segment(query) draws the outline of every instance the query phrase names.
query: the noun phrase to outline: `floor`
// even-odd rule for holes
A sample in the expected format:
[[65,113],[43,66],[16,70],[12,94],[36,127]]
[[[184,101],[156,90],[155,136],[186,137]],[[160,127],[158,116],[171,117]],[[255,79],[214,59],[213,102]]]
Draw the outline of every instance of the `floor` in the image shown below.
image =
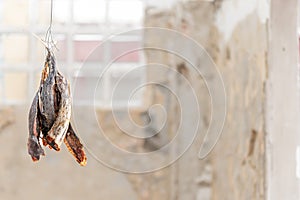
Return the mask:
[[[39,162],[33,163],[27,152],[27,147],[26,145],[28,133],[27,124],[27,117],[28,107],[18,107],[14,109],[15,122],[0,131],[0,155],[1,161],[0,168],[0,199],[42,199],[46,200],[55,198],[56,200],[71,199],[99,199],[122,200],[128,199],[133,200],[138,199],[137,195],[125,174],[115,171],[103,166],[88,154],[88,165],[84,167],[79,166],[64,146],[59,153],[46,148],[46,157],[41,158]],[[79,124],[88,132],[94,131],[96,125],[90,124],[88,118],[83,118],[86,120]]]

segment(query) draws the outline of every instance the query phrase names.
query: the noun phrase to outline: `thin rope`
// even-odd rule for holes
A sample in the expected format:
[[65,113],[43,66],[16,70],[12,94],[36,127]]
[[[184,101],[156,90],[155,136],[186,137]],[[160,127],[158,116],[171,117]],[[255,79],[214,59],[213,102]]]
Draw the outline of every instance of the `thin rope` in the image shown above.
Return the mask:
[[57,48],[53,39],[52,33],[52,29],[53,13],[53,0],[51,0],[50,16],[49,26],[46,33],[45,38],[45,43],[46,43],[49,50],[51,51],[54,46],[57,50]]

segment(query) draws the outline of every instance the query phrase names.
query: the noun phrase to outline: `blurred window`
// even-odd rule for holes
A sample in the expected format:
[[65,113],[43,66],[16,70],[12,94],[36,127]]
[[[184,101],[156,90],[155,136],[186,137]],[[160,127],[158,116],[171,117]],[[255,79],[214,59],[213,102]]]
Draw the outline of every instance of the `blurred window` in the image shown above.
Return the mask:
[[[144,7],[143,0],[54,0],[53,15],[53,33],[59,50],[55,53],[59,69],[71,80],[71,84],[76,84],[76,89],[74,97],[74,103],[89,105],[94,98],[98,106],[109,106],[113,97],[115,102],[121,107],[126,107],[130,90],[143,82],[145,77],[145,72],[138,70],[132,73],[127,73],[143,63],[143,54],[137,50],[121,55],[126,49],[136,49],[142,46],[142,35],[128,35],[109,40],[110,34],[118,33],[141,27],[143,21]],[[50,0],[0,0],[0,104],[23,104],[31,101],[38,87],[40,74],[45,58],[45,51],[42,43],[35,38],[32,33],[43,38],[48,27],[50,14]],[[103,70],[106,64],[115,59],[109,71],[99,80],[99,70]],[[112,94],[113,89],[123,75],[127,74],[120,90],[117,90],[116,94]],[[140,105],[142,98],[140,93],[130,100],[129,105]],[[98,86],[95,93],[95,85]]]

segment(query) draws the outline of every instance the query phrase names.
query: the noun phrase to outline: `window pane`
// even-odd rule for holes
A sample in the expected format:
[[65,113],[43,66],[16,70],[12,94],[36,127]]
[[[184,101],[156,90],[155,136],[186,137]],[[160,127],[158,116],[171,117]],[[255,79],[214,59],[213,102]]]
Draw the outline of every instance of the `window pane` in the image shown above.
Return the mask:
[[68,60],[67,59],[67,43],[66,36],[64,35],[59,35],[54,38],[57,40],[57,44],[58,52],[57,50],[55,54],[57,59],[57,60],[64,61]]
[[0,34],[0,65],[3,64],[3,52],[4,54],[3,49],[3,35]]
[[115,105],[122,104],[138,104],[142,94],[142,90],[138,88],[142,85],[144,76],[143,75],[144,73],[143,68],[139,68],[139,64],[121,64],[115,63],[115,64],[111,66],[110,75],[110,82],[111,88],[108,90],[110,91],[109,98]]
[[5,95],[5,99],[8,101],[25,101],[27,97],[27,75],[26,73],[22,73],[6,72],[4,75]]
[[35,91],[37,91],[39,87],[41,78],[41,70],[37,71],[35,71],[34,75],[35,73],[34,80],[34,85]]
[[134,50],[141,47],[141,43],[138,41],[113,41],[111,47],[112,57],[115,59],[117,59],[116,62],[139,62],[140,60],[140,55],[141,51],[139,50]]
[[[61,34],[59,35],[55,35],[53,36],[55,41],[57,42],[56,47],[57,45],[58,50],[54,50],[54,53],[57,60],[60,61],[65,62],[67,57],[67,45],[66,36]],[[37,62],[39,63],[43,63],[45,59],[45,48],[44,44],[37,40],[37,50],[35,56]],[[43,36],[39,36],[43,39],[45,37]]]
[[[75,76],[73,77],[74,85],[74,95],[73,93],[74,101],[75,103],[80,102],[78,103],[84,102],[88,102],[93,103],[94,101],[99,102],[103,100],[103,93],[104,89],[103,88],[103,84],[102,80],[95,76]],[[99,79],[99,83],[98,81]]]
[[[70,18],[70,7],[71,5],[69,0],[55,0],[53,4],[53,23],[59,23],[64,24],[68,22]],[[48,8],[50,8],[49,6]]]
[[[3,1],[0,1],[0,13],[3,13]],[[0,14],[0,25],[4,24],[3,23],[3,14]]]
[[28,61],[29,52],[28,45],[28,37],[24,35],[20,34],[11,34],[9,35],[5,35],[3,38],[3,49],[5,49],[3,56],[3,59],[4,63],[9,64],[16,64],[27,63]]
[[106,13],[105,14],[106,9],[105,2],[104,0],[88,0],[90,1],[82,0],[74,0],[74,19],[75,23],[88,24],[97,24],[102,23],[104,22]]
[[121,24],[119,23],[128,24],[139,24],[142,22],[143,18],[144,11],[143,8],[143,3],[139,0],[126,0],[128,1],[120,0],[111,0],[109,3],[109,19],[110,23],[116,23]]
[[76,35],[74,38],[74,57],[75,61],[83,62],[84,61],[102,61],[104,56],[103,54],[104,52],[102,47],[97,48],[95,48],[99,46],[102,40],[102,36],[98,35]]
[[[53,24],[65,24],[69,21],[70,17],[70,5],[71,5],[69,0],[54,0],[53,3]],[[39,17],[37,19],[38,23],[44,25],[48,26],[49,24],[50,19],[51,1],[49,0],[39,0],[38,3],[37,8],[38,6],[38,15]]]
[[2,24],[7,26],[22,27],[27,26],[29,23],[29,12],[28,14],[29,6],[29,1],[21,0],[1,0],[2,2],[0,5],[2,4],[2,10],[0,7],[1,12],[0,12],[2,16],[1,17],[0,19],[2,19]]
[[[112,96],[112,88],[124,74],[137,65],[142,62],[142,51],[134,51],[142,46],[142,37],[129,35],[114,38],[101,46],[104,37],[118,29],[123,30],[124,27],[133,26],[139,26],[142,22],[144,13],[143,0],[53,0],[53,32],[59,51],[54,51],[60,71],[69,76],[71,81],[76,80],[76,87],[75,99],[85,102],[89,102],[94,101],[94,94],[96,102],[103,103],[107,103]],[[10,103],[18,102],[27,100],[29,84],[37,88],[40,82],[41,70],[44,64],[46,54],[44,45],[36,39],[31,43],[32,35],[28,35],[27,30],[31,21],[35,26],[33,31],[44,39],[44,33],[49,25],[51,5],[51,0],[45,0],[31,1],[29,0],[0,0],[0,26],[10,31],[0,33],[0,104],[2,99],[6,100]],[[114,97],[117,102],[127,103],[128,98],[134,87],[141,83],[145,72],[141,73],[132,72],[129,76],[124,77]],[[105,61],[111,61],[119,56],[109,71],[98,81],[99,70],[103,70]],[[74,75],[72,70],[81,69],[83,61],[88,72]],[[137,100],[140,95],[135,95],[133,99]],[[67,38],[67,34],[74,35],[71,38]],[[68,43],[68,39],[72,39],[72,44]],[[34,69],[24,68],[28,65]],[[69,33],[70,24],[73,28]],[[74,60],[68,60],[69,56]],[[69,69],[66,63],[71,65]],[[10,32],[11,29],[17,32]],[[76,23],[74,28],[72,23]],[[98,84],[97,88],[94,87]]]

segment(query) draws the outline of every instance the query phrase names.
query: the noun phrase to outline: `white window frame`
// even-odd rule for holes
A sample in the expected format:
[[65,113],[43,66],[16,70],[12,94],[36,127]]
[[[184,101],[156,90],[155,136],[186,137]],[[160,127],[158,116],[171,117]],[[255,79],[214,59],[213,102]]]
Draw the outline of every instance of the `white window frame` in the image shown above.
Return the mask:
[[[3,99],[0,100],[0,104],[9,105],[24,105],[31,101],[36,91],[35,85],[36,79],[36,68],[31,66],[39,66],[43,63],[37,63],[34,53],[37,52],[37,44],[39,41],[31,34],[33,33],[37,35],[44,35],[47,28],[47,26],[39,25],[35,23],[38,13],[36,12],[39,0],[28,0],[29,4],[29,21],[28,32],[22,28],[9,27],[0,25],[0,36],[5,35],[18,34],[27,35],[29,44],[29,55],[28,62],[22,65],[8,64],[4,64],[0,62],[0,76],[8,72],[23,72],[27,74],[28,78],[28,87],[27,98],[23,101],[16,101],[6,100],[3,94]],[[62,34],[66,36],[67,53],[65,62],[60,61],[60,65],[65,67],[64,71],[69,78],[76,76],[76,72],[83,64],[74,60],[74,46],[73,39],[75,35],[82,34],[95,34],[99,35],[101,33],[104,39],[109,37],[113,33],[117,33],[126,30],[129,28],[137,28],[126,25],[116,27],[109,24],[109,0],[105,0],[106,10],[105,20],[104,24],[96,24],[84,26],[84,28],[74,22],[74,13],[73,9],[74,5],[74,0],[65,0],[69,1],[69,5],[70,18],[65,25],[53,24],[53,32],[56,34]],[[110,106],[109,102],[105,101],[97,101],[97,107],[102,107],[109,108]],[[105,64],[110,57],[110,51],[109,46],[103,51],[105,52],[104,59]],[[105,87],[108,92],[112,88],[108,77],[106,77],[106,83]],[[4,94],[5,93],[5,84],[3,79],[0,79],[1,88]],[[135,36],[133,35],[130,41],[135,40],[142,41],[141,36]],[[86,102],[75,101],[80,105],[90,105],[90,101]],[[119,108],[126,108],[132,105],[122,104]],[[146,74],[141,78],[145,81]],[[142,101],[140,104],[135,104],[131,106],[142,105]],[[104,92],[106,96],[109,93]],[[54,10],[55,8],[55,0],[54,2]],[[119,70],[126,70],[124,69],[116,69]]]
[[271,15],[269,29],[269,42],[268,55],[269,59],[268,68],[268,74],[266,88],[266,119],[265,119],[267,135],[266,136],[266,195],[268,200],[279,200],[283,199],[296,200],[300,199],[300,181],[297,177],[297,169],[300,165],[297,161],[300,155],[296,155],[300,145],[300,88],[299,49],[299,42],[297,30],[297,19],[299,12],[299,0],[284,1],[280,0],[271,0]]

